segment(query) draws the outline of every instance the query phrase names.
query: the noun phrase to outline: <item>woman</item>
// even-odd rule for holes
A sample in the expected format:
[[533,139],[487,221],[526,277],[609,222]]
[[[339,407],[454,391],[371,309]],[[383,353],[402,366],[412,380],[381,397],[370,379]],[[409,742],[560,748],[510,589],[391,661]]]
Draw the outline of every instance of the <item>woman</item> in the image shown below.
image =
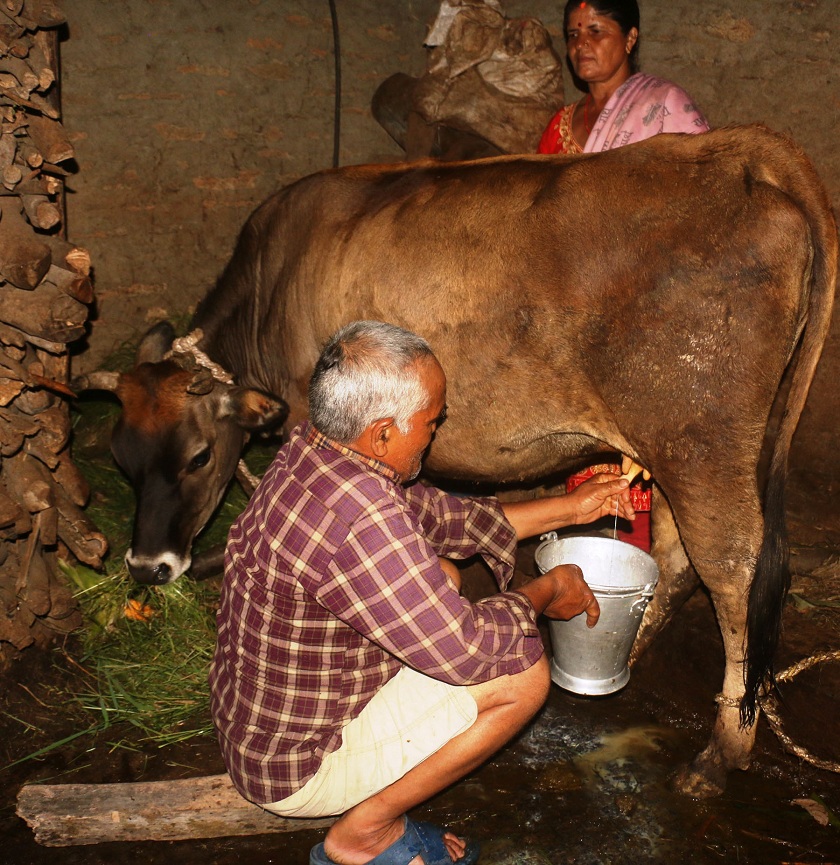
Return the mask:
[[576,77],[588,90],[587,95],[577,102],[563,107],[550,122],[541,139],[538,152],[568,154],[609,150],[665,132],[699,133],[709,130],[708,123],[686,92],[672,82],[637,72],[639,41],[639,9],[636,0],[568,0],[564,12],[564,28],[569,62]]
[[[537,152],[551,154],[573,154],[609,150],[666,132],[700,133],[709,130],[708,124],[687,93],[672,82],[638,72],[639,28],[640,16],[637,0],[568,0],[564,12],[564,28],[568,60],[578,81],[588,92],[581,100],[563,107],[550,122],[541,139]],[[637,512],[637,518],[628,531],[619,530],[618,537],[645,550],[650,550],[650,489],[634,486],[631,490],[632,503]],[[604,471],[617,472],[618,466],[600,463],[571,476],[566,484],[569,492],[593,474]]]

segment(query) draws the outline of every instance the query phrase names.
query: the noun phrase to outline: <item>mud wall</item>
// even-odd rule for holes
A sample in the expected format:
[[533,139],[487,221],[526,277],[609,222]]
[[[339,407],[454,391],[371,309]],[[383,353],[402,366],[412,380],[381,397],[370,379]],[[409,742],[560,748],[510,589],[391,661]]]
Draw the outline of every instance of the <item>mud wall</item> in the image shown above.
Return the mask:
[[[328,0],[254,0],[227,4],[201,0],[76,0],[64,3],[70,24],[61,49],[64,118],[77,150],[79,172],[69,180],[68,221],[71,240],[91,250],[99,301],[90,336],[74,360],[77,372],[96,366],[113,348],[165,315],[184,315],[218,275],[249,210],[279,186],[332,163],[334,74],[332,25]],[[837,209],[840,199],[840,155],[836,144],[840,99],[836,58],[840,44],[840,5],[833,0],[748,0],[699,3],[694,0],[642,0],[642,70],[677,80],[693,95],[714,126],[759,121],[795,137],[814,161]],[[395,71],[420,74],[426,66],[422,40],[438,6],[437,0],[383,0],[350,3],[338,0],[342,93],[340,163],[399,160],[402,152],[370,116],[370,98],[379,82]],[[837,378],[840,373],[840,336],[836,327],[798,441],[811,463],[823,462],[840,479]],[[537,17],[549,28],[561,53],[561,0],[502,1],[508,17]],[[569,102],[579,96],[568,77],[565,89]]]

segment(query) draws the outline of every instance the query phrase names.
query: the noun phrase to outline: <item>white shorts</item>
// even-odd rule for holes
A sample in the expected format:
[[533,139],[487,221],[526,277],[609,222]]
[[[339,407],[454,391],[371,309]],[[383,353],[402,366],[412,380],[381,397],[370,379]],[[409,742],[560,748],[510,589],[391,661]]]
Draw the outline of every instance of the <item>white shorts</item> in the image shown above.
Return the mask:
[[407,668],[402,668],[371,700],[358,716],[343,728],[341,746],[325,757],[318,771],[300,790],[283,800],[261,806],[283,817],[321,817],[341,814],[390,785],[472,725],[477,718],[477,705],[467,686],[451,686]]

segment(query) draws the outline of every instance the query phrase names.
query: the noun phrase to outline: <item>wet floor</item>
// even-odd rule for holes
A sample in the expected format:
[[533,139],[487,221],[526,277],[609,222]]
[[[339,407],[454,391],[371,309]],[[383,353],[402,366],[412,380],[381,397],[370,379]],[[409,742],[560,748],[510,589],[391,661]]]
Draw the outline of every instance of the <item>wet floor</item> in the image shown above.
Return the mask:
[[[544,710],[516,741],[482,769],[416,811],[415,816],[444,823],[483,842],[482,865],[630,865],[634,863],[840,863],[840,824],[821,826],[795,799],[819,800],[834,815],[840,815],[840,775],[815,768],[784,752],[764,721],[760,730],[752,770],[734,773],[724,796],[700,802],[674,793],[672,781],[675,771],[705,744],[723,661],[714,621],[706,596],[698,593],[634,671],[628,686],[618,694],[597,698],[578,697],[554,687]],[[42,759],[2,771],[1,861],[5,865],[99,865],[105,863],[232,865],[267,863],[303,865],[322,831],[204,841],[124,843],[50,849],[35,844],[31,831],[13,812],[14,794],[25,781],[93,783],[197,776],[222,771],[215,743],[209,739],[163,749],[113,747],[118,734],[112,730],[105,741],[77,740]],[[25,688],[12,683],[3,698],[1,722],[3,761],[81,721],[65,719],[50,704],[50,682],[62,674],[48,660],[25,658],[18,672]],[[840,760],[840,664],[823,664],[785,686],[788,731],[825,759]],[[790,606],[783,654],[799,658],[803,641],[836,640],[838,623],[833,610],[810,619]],[[26,712],[31,729],[25,731],[19,723]]]

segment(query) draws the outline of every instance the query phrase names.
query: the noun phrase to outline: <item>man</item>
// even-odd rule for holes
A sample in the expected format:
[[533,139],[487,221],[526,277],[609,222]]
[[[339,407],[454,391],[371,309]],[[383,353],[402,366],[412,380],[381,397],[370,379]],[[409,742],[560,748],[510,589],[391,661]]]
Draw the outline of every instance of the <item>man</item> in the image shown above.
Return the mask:
[[633,518],[626,480],[600,474],[569,495],[516,503],[455,497],[413,481],[446,408],[446,377],[426,341],[413,334],[382,322],[355,322],[340,330],[325,346],[310,382],[310,422],[295,428],[229,535],[215,655],[210,676],[213,714],[226,764],[234,784],[245,797],[280,815],[303,817],[342,815],[311,855],[313,865],[475,863],[478,847],[434,826],[409,820],[406,812],[477,767],[510,739],[543,704],[549,689],[548,665],[536,621],[538,614],[567,619],[584,612],[591,626],[598,620],[598,604],[575,565],[560,566],[520,588],[472,603],[460,596],[450,560],[481,554],[504,590],[512,576],[517,541],[565,525],[587,522],[610,513]]

